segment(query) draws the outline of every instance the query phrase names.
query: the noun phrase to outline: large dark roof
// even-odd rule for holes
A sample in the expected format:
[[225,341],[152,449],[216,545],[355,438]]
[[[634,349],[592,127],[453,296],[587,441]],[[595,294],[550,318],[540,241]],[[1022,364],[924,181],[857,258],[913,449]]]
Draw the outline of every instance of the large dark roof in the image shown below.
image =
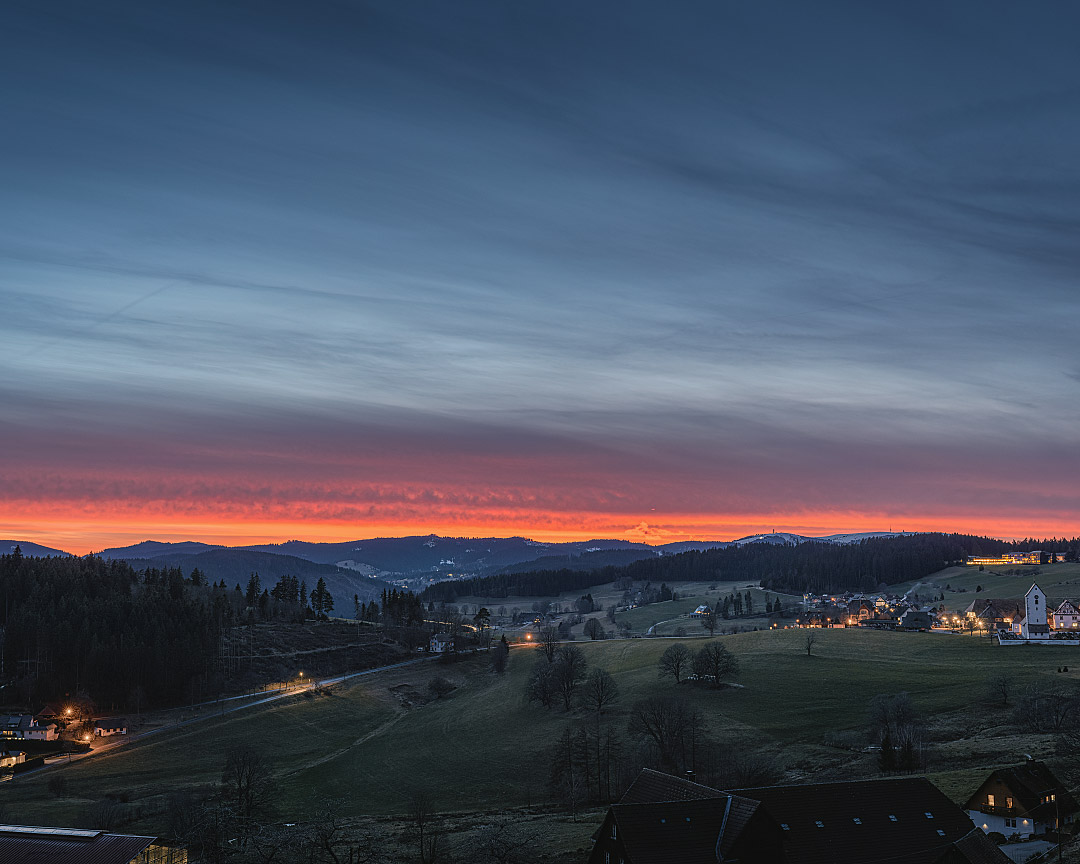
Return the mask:
[[832,864],[837,861],[852,862],[881,862],[889,864],[931,864],[943,858],[958,841],[970,834],[974,827],[968,816],[925,778],[890,779],[794,786],[779,786],[734,790],[734,794],[760,802],[760,809],[779,825],[784,860],[804,864]]
[[[758,802],[726,793],[692,781],[644,768],[620,800],[620,805],[640,804],[649,803],[730,800],[730,805],[725,806],[723,820],[717,822],[714,827],[712,843],[715,848],[716,835],[723,831],[722,853],[726,855],[756,809]],[[634,864],[638,864],[638,858],[630,856]]]
[[1000,616],[1008,615],[1014,617],[1023,613],[1024,609],[1024,599],[981,598],[972,601],[965,609],[965,613],[972,613],[979,617],[983,617],[988,606],[993,606],[992,612]]
[[0,860],[6,864],[73,864],[127,864],[155,841],[154,837],[110,834],[104,832],[22,826],[0,825]]
[[646,768],[642,770],[621,798],[619,803],[624,804],[669,801],[706,799],[724,795],[720,790],[682,778]]
[[[977,810],[983,803],[979,790],[994,791],[985,787],[987,783],[999,783],[1015,796],[1018,815],[1031,817],[1040,821],[1053,822],[1058,814],[1063,817],[1080,811],[1080,806],[1070,792],[1065,788],[1044,763],[1036,760],[1027,760],[1023,765],[996,769],[967,802],[964,809]],[[1056,801],[1044,803],[1043,799],[1049,791],[1056,795]]]
[[1004,864],[1008,859],[996,844],[979,828],[976,828],[956,842],[954,847],[963,857],[959,859],[944,858],[944,860],[960,860],[972,864]]
[[691,864],[715,864],[718,838],[722,855],[757,864],[837,864],[1010,864],[1008,858],[974,826],[968,816],[925,778],[904,778],[804,785],[760,787],[727,792],[647,769],[640,774],[621,801],[609,811],[630,864],[657,864],[676,861]]
[[611,812],[628,859],[633,864],[669,864],[674,861],[683,864],[717,864],[716,846],[730,799],[727,795],[719,798],[648,803],[622,804],[612,805]]

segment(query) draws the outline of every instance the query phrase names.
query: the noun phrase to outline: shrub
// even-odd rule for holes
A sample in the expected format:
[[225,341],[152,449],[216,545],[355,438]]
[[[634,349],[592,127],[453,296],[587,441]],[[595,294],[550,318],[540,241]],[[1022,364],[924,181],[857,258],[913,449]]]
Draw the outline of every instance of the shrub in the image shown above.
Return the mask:
[[430,693],[439,699],[453,691],[455,687],[449,680],[441,676],[436,676],[429,681],[428,688]]

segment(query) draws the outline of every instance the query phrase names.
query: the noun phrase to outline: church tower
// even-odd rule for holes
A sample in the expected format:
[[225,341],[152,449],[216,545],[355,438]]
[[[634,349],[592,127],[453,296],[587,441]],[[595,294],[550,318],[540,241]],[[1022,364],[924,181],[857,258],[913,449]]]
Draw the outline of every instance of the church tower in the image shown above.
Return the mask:
[[1025,596],[1025,619],[1021,626],[1021,636],[1030,639],[1044,639],[1049,637],[1049,630],[1047,622],[1046,596],[1037,584],[1033,584]]

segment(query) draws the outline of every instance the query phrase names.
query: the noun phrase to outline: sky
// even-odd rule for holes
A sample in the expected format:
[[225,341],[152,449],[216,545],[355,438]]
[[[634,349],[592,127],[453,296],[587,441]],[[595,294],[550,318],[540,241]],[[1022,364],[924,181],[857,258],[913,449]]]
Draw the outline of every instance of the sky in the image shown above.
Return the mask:
[[646,540],[729,539],[761,531],[953,530],[1007,537],[1077,535],[1080,509],[1080,13],[1073,5],[1002,2],[708,2],[433,0],[143,3],[13,2],[0,35],[0,535],[81,552],[151,538],[229,543],[425,534]]

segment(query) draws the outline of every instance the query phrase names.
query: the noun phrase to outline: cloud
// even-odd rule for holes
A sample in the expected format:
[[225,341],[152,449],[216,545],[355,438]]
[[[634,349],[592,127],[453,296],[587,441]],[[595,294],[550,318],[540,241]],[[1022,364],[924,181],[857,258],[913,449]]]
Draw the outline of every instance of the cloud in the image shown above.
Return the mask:
[[880,8],[767,2],[737,9],[700,3],[672,16],[649,4],[505,6],[479,0],[418,11],[404,4],[328,5],[300,16],[289,3],[264,3],[254,18],[198,3],[166,11],[125,3],[89,15],[77,6],[15,12],[5,55],[32,74],[4,103],[12,132],[0,145],[0,179],[9,203],[0,214],[0,475],[5,512],[91,512],[96,504],[132,515],[141,504],[177,518],[312,519],[551,525],[680,532],[674,512],[697,529],[783,514],[814,524],[815,514],[900,513],[941,520],[981,512],[991,525],[1080,512],[1061,478],[1076,463],[1075,334],[1080,177],[1075,162],[1078,59],[1059,16],[1008,4]]

